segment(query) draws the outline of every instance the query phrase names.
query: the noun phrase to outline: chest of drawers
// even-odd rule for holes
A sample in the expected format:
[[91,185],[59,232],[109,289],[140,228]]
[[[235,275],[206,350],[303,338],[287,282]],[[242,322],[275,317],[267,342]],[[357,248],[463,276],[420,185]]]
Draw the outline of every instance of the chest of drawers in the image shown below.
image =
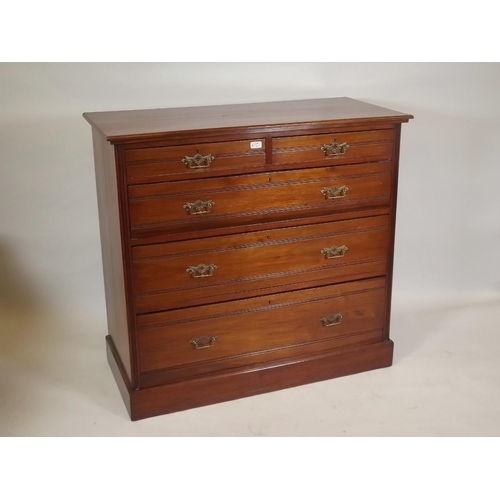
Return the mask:
[[109,334],[106,338],[108,359],[130,417],[134,420],[388,366],[392,363],[393,346],[389,330],[400,129],[413,116],[347,98],[131,111],[84,113],[85,118],[92,126]]

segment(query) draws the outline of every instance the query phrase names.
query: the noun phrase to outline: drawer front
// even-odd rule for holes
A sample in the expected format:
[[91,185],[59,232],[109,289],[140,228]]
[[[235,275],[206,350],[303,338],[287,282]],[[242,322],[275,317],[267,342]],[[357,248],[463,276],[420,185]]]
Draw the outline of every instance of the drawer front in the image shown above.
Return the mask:
[[[254,356],[272,351],[279,357],[279,351],[284,349],[283,357],[293,355],[293,347],[316,344],[318,351],[324,350],[326,345],[331,348],[343,345],[344,337],[382,330],[385,305],[385,279],[377,278],[295,292],[291,292],[192,308],[188,308],[155,314],[138,316],[138,346],[140,371],[146,372],[220,360],[228,358],[252,356],[248,363],[255,362]],[[205,365],[205,369],[210,371],[210,366]]]
[[341,164],[365,161],[375,161],[392,159],[393,151],[393,141],[394,137],[392,128],[382,130],[313,135],[273,138],[273,164],[313,163],[318,165],[327,164]]
[[136,312],[142,313],[215,302],[265,293],[280,292],[279,287],[303,286],[322,279],[327,283],[362,277],[378,276],[385,273],[389,236],[389,216],[381,216],[322,224],[308,225],[295,228],[256,232],[252,233],[137,247],[132,250]]
[[170,232],[177,232],[221,227],[265,221],[273,221],[315,215],[321,215],[364,208],[386,206],[390,203],[391,161],[379,163],[309,169],[209,179],[147,185],[129,186],[130,219],[133,237]]
[[125,150],[126,175],[129,184],[164,181],[187,176],[191,178],[221,175],[226,175],[237,169],[253,170],[264,165],[266,159],[265,150],[266,144],[264,139],[255,139],[251,140],[195,144],[176,146]]

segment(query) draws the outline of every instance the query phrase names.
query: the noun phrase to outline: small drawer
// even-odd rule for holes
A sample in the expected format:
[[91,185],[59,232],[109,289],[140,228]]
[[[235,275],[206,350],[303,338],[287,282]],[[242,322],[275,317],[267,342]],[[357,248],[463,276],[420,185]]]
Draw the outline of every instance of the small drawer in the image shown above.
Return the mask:
[[384,129],[382,130],[311,135],[275,138],[273,142],[273,150],[272,157],[273,164],[291,164],[295,163],[321,165],[328,164],[344,164],[369,161],[392,160],[394,135],[392,129]]
[[211,176],[226,175],[237,170],[247,171],[258,170],[265,164],[266,156],[265,152],[266,144],[265,139],[255,139],[251,140],[194,144],[175,146],[125,150],[126,177],[129,184],[134,184],[172,180],[179,178],[195,178]]
[[132,251],[136,312],[144,313],[172,309],[277,292],[300,287],[323,280],[328,284],[345,280],[363,278],[385,274],[389,234],[389,216],[380,216],[336,222],[303,226],[291,228],[162,244],[134,247]]
[[[373,332],[377,340],[381,340],[385,307],[385,278],[377,278],[311,289],[183,309],[137,317],[139,365],[141,373],[204,364],[193,369],[198,373],[214,371],[210,363],[217,362],[217,369],[243,363],[254,364],[259,362],[259,355],[268,360],[271,352],[274,359],[285,358],[302,353],[301,347],[318,352],[345,345],[345,339]],[[221,363],[225,359],[227,364]]]
[[275,172],[209,179],[129,186],[129,205],[132,237],[148,236],[175,232],[192,231],[237,225],[329,214],[389,205],[392,167],[392,162],[376,162],[378,163]]

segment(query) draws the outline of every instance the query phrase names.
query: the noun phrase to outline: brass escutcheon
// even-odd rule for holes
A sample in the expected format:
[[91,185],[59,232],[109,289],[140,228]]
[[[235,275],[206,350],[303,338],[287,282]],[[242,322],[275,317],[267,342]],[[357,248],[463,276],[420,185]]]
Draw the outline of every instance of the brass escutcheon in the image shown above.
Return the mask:
[[189,168],[205,168],[209,167],[211,163],[215,158],[212,154],[205,155],[201,155],[198,151],[195,155],[191,157],[186,155],[181,161]]
[[202,336],[202,337],[191,339],[189,343],[197,350],[202,349],[208,348],[213,346],[217,338],[217,336]]
[[328,327],[335,326],[340,324],[343,317],[343,313],[336,313],[323,317],[321,317],[320,320],[322,324],[323,327]]
[[321,190],[321,192],[325,197],[327,199],[332,199],[344,197],[349,190],[349,189],[346,185],[340,186],[334,185],[334,186],[330,188],[326,188],[326,187]]
[[214,271],[219,267],[214,264],[207,265],[202,263],[197,266],[191,266],[186,269],[187,272],[192,275],[193,278],[203,278],[207,277],[212,276]]
[[215,206],[215,202],[211,200],[205,201],[198,200],[191,203],[186,203],[183,207],[189,215],[195,215],[202,214],[210,212],[213,207]]
[[321,254],[325,256],[326,259],[331,259],[343,257],[348,249],[348,247],[344,245],[338,247],[338,246],[333,245],[332,247],[322,249]]
[[321,148],[321,149],[327,157],[333,157],[340,156],[344,155],[349,146],[346,141],[345,143],[340,144],[336,142],[336,138],[334,141],[331,145],[324,144]]

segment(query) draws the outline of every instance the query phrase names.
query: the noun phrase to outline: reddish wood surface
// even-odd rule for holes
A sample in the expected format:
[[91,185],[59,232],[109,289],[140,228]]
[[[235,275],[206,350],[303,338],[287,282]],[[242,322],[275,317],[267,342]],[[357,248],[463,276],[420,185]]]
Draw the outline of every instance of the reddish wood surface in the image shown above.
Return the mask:
[[[273,164],[300,163],[304,164],[312,162],[316,165],[329,164],[333,165],[358,162],[390,160],[393,152],[393,129],[384,129],[384,130],[326,134],[285,137],[276,138],[273,143]],[[321,148],[335,143],[349,146],[344,153],[333,156],[327,156]]]
[[[167,180],[182,178],[194,178],[218,175],[227,175],[243,169],[247,171],[257,170],[266,164],[266,142],[264,138],[257,140],[252,140],[195,144],[176,146],[127,150],[125,154],[125,160],[127,165],[126,172],[129,184],[133,184],[145,182],[159,182]],[[186,157],[193,157],[198,153],[204,156],[212,155],[212,159],[209,165],[195,168],[191,168],[181,161]],[[251,142],[263,143],[261,147],[252,149]]]
[[[375,369],[391,366],[393,357],[393,341],[387,341],[341,349],[333,349],[314,354],[257,364],[248,367],[214,373],[206,376],[189,378],[172,383],[136,390],[129,390],[124,399],[132,420],[137,420],[264,393]],[[114,357],[108,340],[108,357],[114,376],[120,377],[119,359]],[[118,378],[118,384],[126,388]]]
[[211,374],[239,369],[246,369],[257,364],[272,363],[279,363],[294,357],[300,357],[319,353],[331,349],[342,349],[381,342],[384,336],[382,330],[371,330],[326,339],[319,342],[304,343],[278,349],[273,349],[246,356],[235,356],[212,360],[204,363],[195,363],[140,373],[140,387],[144,388],[162,384],[167,384],[188,378],[205,376]]
[[123,363],[122,358],[117,349],[111,336],[107,334],[106,339],[106,346],[107,360],[127,410],[130,416],[135,408],[132,408],[131,394],[133,394],[134,390],[131,385],[130,380]]
[[[344,211],[335,212],[319,215],[314,215],[304,218],[296,217],[298,218],[287,217],[280,220],[258,222],[242,225],[221,227],[207,228],[203,229],[203,237],[212,237],[233,234],[242,234],[255,231],[265,231],[279,228],[298,227],[306,225],[344,220],[356,218],[356,219],[389,214],[390,209],[389,205],[385,206],[370,208],[360,207],[359,209],[351,208]],[[131,239],[130,243],[133,247],[173,241],[181,241],[199,238],[200,232],[196,230],[188,230],[184,232],[158,232],[149,234],[145,231],[138,236]]]
[[[385,278],[372,279],[304,290],[191,308],[185,308],[158,314],[153,318],[141,317],[138,334],[140,367],[143,372],[236,356],[253,356],[265,351],[282,349],[292,346],[334,339],[352,334],[381,329],[384,315]],[[211,347],[196,349],[190,344],[191,340],[207,336],[217,336]],[[338,324],[324,326],[320,319],[339,313],[343,315]],[[317,345],[318,350],[324,349],[324,345]],[[159,322],[156,326],[153,321]]]
[[393,156],[395,159],[393,166],[392,183],[391,190],[392,194],[391,198],[390,215],[390,230],[389,234],[390,238],[386,263],[387,267],[386,269],[387,283],[386,310],[384,324],[384,338],[389,340],[390,330],[392,295],[395,241],[397,202],[399,167],[400,140],[401,132],[401,124],[394,125],[395,131],[394,151]]
[[[136,311],[142,313],[228,300],[278,291],[278,287],[288,285],[293,288],[309,286],[320,280],[332,283],[346,280],[352,275],[378,276],[385,273],[389,231],[389,216],[383,216],[284,229],[186,241],[166,244],[135,247],[133,252]],[[210,276],[195,277],[186,270],[201,264],[218,266]],[[347,246],[347,250],[343,256],[328,259],[320,251],[333,246]]]
[[[377,163],[290,171],[227,177],[213,179],[139,185],[129,187],[131,224],[133,237],[161,232],[173,232],[205,229],[325,214],[340,211],[390,205],[391,162],[377,162]],[[193,215],[187,213],[184,205],[198,201],[206,202],[212,201],[215,205],[208,213]],[[326,199],[321,190],[334,186],[348,186],[348,192],[343,198]]]
[[[83,115],[93,126],[94,147],[109,330],[107,341],[108,360],[133,420],[391,365],[393,345],[389,338],[400,127],[413,116],[345,98],[193,108],[93,113]],[[181,159],[198,153],[216,157],[209,167],[189,170]],[[182,205],[199,200],[215,202],[210,212],[190,216]],[[217,264],[213,277],[193,278],[185,269],[202,264]],[[321,145],[347,141],[349,147],[342,156],[326,157]],[[320,251],[333,245],[349,247],[343,258],[326,260]],[[349,188],[344,198],[326,199],[321,189],[344,185]],[[324,327],[319,318],[342,311],[341,324]],[[197,338],[202,347],[213,334],[216,338],[211,347],[196,350],[190,341]],[[249,141],[262,140],[262,149],[252,150]]]
[[125,287],[127,282],[126,271],[122,257],[124,249],[121,245],[128,246],[128,242],[121,229],[124,212],[120,210],[120,183],[117,177],[116,170],[114,149],[95,128],[93,134],[94,156],[96,171],[96,181],[102,256],[108,326],[108,332],[114,342],[115,347],[122,361],[125,373],[130,381],[137,380],[133,368],[133,359],[130,342],[128,319],[130,312],[130,304],[127,304]]
[[163,139],[170,135],[183,136],[179,132],[196,133],[197,137],[202,137],[204,132],[213,133],[216,129],[220,134],[251,133],[254,129],[271,131],[287,128],[294,129],[311,127],[318,124],[326,127],[339,124],[344,126],[364,124],[368,127],[373,124],[382,122],[386,124],[406,122],[413,117],[411,115],[348,98],[335,98],[243,104],[237,104],[180,108],[97,112],[84,114],[84,118],[92,125],[103,133],[110,141],[123,143],[133,141]]

